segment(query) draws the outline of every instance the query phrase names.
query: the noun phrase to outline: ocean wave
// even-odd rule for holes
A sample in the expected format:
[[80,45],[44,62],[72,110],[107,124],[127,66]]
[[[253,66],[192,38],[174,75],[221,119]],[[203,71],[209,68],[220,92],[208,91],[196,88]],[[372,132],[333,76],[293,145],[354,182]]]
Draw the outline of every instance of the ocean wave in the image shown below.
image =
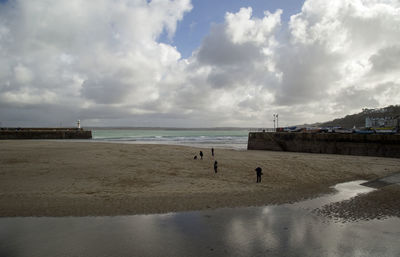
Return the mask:
[[149,137],[95,137],[94,140],[102,140],[129,141],[175,141],[179,142],[182,141],[186,141],[190,142],[191,141],[199,143],[204,142],[229,142],[233,141],[238,142],[244,141],[242,142],[247,142],[247,137],[232,136],[226,137],[209,137],[205,136],[197,137],[185,137],[163,136],[151,136]]
[[185,131],[181,133],[177,133],[173,131],[156,131],[152,134],[151,131],[121,131],[115,130],[113,131],[96,131],[93,135],[93,140],[103,142],[130,143],[170,144],[195,146],[204,147],[214,146],[222,148],[238,148],[242,149],[247,147],[247,139],[248,141],[247,133],[227,131],[205,131],[207,132],[199,131],[190,131],[190,133]]

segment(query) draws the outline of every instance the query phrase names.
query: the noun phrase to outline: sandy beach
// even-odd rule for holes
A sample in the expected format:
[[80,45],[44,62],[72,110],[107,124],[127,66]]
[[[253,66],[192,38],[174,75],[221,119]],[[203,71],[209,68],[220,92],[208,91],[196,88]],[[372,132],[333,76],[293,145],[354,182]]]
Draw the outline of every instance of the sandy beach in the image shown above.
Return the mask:
[[[224,149],[216,149],[215,158],[212,158],[210,149],[206,149],[167,145],[149,145],[52,141],[22,141],[0,141],[0,216],[75,216],[140,214],[209,209],[224,207],[255,206],[293,202],[331,192],[329,187],[338,183],[355,180],[371,180],[400,171],[400,159],[372,157],[261,151],[243,151]],[[254,168],[261,166],[263,170],[262,182],[257,184]],[[396,186],[390,189],[390,194],[399,196],[400,190]],[[203,160],[192,158],[201,151],[205,152]],[[218,174],[214,173],[213,167],[214,160],[218,161]]]

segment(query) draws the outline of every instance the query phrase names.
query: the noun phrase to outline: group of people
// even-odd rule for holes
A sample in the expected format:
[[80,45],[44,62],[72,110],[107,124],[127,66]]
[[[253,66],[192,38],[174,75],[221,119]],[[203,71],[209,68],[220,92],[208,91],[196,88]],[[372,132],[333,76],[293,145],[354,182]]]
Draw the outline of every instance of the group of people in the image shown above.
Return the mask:
[[[263,175],[261,167],[258,167],[254,170],[256,171],[256,175],[257,179],[256,178],[256,183],[260,183],[261,181],[261,176]],[[214,172],[217,173],[218,171],[218,163],[215,159],[214,164]],[[204,155],[202,151],[201,152],[200,150],[199,155],[202,161]],[[214,156],[214,148],[211,148],[211,154],[213,158]],[[197,155],[195,155],[194,157],[195,161],[197,159]]]
[[[216,174],[218,171],[218,163],[215,159],[214,166],[214,170]],[[204,155],[202,151],[201,152],[200,150],[199,155],[202,161]],[[214,158],[214,148],[211,148],[211,154]],[[195,155],[194,157],[195,161],[197,159],[197,155]]]

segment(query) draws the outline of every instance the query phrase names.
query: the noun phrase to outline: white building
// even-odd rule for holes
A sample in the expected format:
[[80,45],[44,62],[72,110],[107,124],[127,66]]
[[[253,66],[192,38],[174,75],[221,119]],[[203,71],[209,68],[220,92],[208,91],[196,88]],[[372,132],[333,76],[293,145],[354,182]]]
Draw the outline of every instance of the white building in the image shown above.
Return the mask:
[[396,127],[397,125],[397,119],[394,119],[390,117],[378,118],[367,117],[365,120],[365,127],[369,128],[374,127]]

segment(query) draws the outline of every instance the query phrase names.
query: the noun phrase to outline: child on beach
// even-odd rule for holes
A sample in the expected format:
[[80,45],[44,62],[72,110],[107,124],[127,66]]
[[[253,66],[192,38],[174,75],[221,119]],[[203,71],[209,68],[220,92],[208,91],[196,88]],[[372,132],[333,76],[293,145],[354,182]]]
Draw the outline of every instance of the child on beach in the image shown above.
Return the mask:
[[216,160],[214,163],[214,169],[215,173],[217,173],[218,163]]
[[204,152],[200,151],[200,154],[199,154],[201,158],[202,160],[203,158],[203,153]]

